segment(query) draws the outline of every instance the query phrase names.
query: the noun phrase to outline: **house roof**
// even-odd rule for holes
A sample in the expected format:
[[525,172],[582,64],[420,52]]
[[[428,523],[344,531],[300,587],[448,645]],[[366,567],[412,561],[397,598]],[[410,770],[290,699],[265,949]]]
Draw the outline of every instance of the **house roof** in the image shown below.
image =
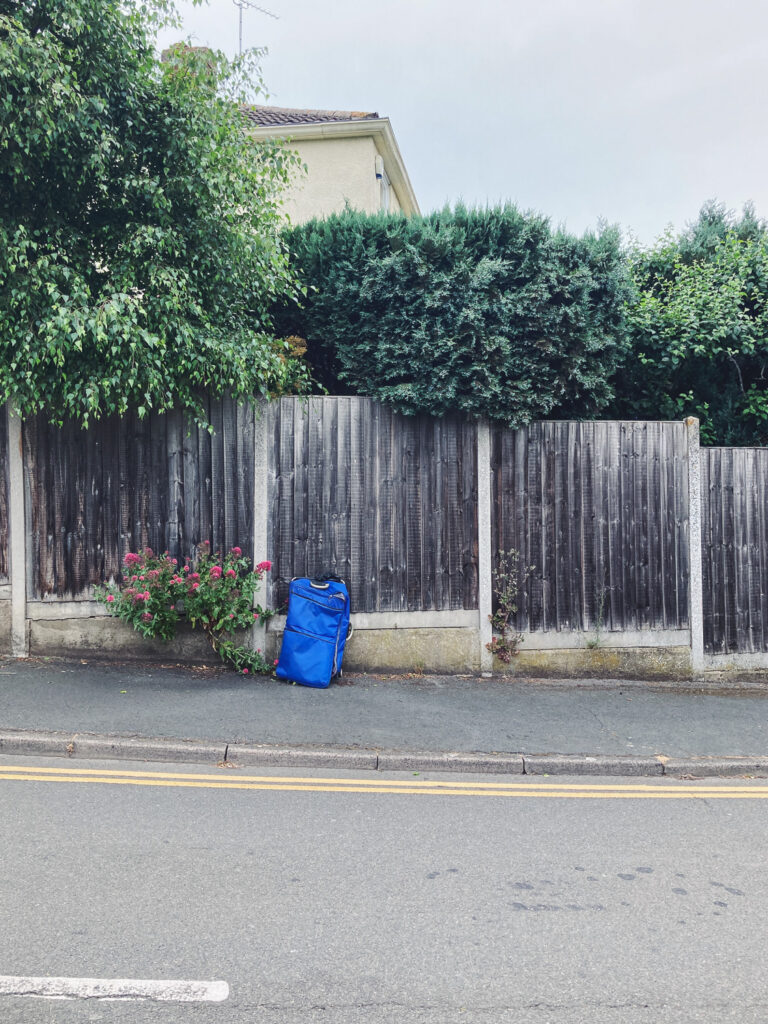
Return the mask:
[[244,108],[245,115],[249,122],[258,126],[288,126],[308,124],[319,124],[371,120],[378,120],[380,115],[376,112],[303,109],[271,106],[252,105]]

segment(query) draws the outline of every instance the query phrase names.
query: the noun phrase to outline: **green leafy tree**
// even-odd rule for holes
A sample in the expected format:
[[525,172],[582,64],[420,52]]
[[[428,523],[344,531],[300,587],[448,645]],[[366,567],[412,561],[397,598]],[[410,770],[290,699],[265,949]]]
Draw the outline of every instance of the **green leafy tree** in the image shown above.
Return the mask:
[[159,0],[0,0],[0,400],[12,399],[23,412],[48,408],[55,417],[73,416],[81,422],[126,408],[185,409],[204,422],[201,394],[229,391],[240,397],[302,389],[307,374],[275,334],[269,310],[277,299],[297,298],[298,289],[281,236],[280,196],[297,159],[278,145],[253,141],[246,131],[239,107],[247,91],[260,89],[257,50],[232,63],[221,54],[178,45],[162,63],[153,49],[154,32],[175,19],[173,3]]
[[768,230],[748,206],[738,220],[715,203],[705,205],[696,221],[678,238],[668,234],[649,250],[635,249],[628,258],[636,293],[627,306],[628,358],[616,383],[616,399],[610,410],[613,415],[647,419],[676,418],[690,414],[700,416],[705,442],[727,444],[765,444],[768,437]]
[[551,229],[545,217],[523,214],[511,206],[477,210],[457,207],[421,217],[371,216],[350,211],[291,229],[287,240],[308,294],[302,308],[286,304],[279,313],[283,333],[305,337],[314,374],[329,389],[379,397],[404,413],[423,411],[436,415],[454,411],[490,416],[514,425],[549,416],[591,416],[604,407],[612,395],[609,381],[620,360],[625,276],[618,235],[613,229],[579,238]]

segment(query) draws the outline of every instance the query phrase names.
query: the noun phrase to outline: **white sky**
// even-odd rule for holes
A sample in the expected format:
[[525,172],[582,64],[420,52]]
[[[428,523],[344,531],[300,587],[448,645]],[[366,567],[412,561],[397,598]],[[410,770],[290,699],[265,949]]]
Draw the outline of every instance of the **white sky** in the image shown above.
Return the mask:
[[[760,215],[768,216],[768,59],[768,4],[758,0],[378,0],[262,0],[278,21],[252,10],[244,11],[244,46],[267,46],[264,75],[272,103],[284,106],[375,111],[390,118],[423,213],[459,199],[478,205],[510,199],[524,209],[535,209],[576,232],[595,226],[601,217],[649,243],[670,223],[678,230],[695,217],[704,200],[715,198],[736,209],[752,198]],[[231,0],[212,0],[201,8],[180,0],[185,35],[234,55],[238,45],[238,11]],[[161,37],[161,46],[176,40],[178,32]]]

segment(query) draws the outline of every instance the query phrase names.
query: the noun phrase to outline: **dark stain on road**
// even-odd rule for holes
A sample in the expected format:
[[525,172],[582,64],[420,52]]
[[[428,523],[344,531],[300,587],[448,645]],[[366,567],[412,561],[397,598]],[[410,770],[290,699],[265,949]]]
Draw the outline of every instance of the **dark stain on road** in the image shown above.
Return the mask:
[[713,887],[721,888],[726,892],[732,895],[741,896],[745,896],[744,892],[738,889],[729,886],[719,882],[711,881],[710,883]]

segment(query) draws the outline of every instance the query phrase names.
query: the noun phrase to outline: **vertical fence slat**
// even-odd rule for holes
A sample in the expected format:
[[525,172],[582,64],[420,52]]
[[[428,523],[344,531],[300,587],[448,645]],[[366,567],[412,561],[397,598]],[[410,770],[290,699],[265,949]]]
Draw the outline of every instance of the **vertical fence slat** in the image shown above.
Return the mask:
[[366,570],[363,540],[366,535],[366,502],[365,477],[367,472],[366,419],[358,397],[349,398],[350,414],[349,422],[350,440],[349,508],[349,574],[348,578],[351,608],[364,607],[364,595],[366,588]]
[[405,435],[404,464],[405,476],[405,513],[403,517],[405,528],[405,567],[406,571],[405,590],[406,608],[410,611],[421,610],[421,569],[424,522],[422,504],[420,447],[418,442],[419,422],[416,418],[410,418],[402,424]]
[[704,631],[705,651],[710,655],[768,653],[768,493],[765,487],[768,474],[768,448],[713,448],[702,450],[702,546]]

